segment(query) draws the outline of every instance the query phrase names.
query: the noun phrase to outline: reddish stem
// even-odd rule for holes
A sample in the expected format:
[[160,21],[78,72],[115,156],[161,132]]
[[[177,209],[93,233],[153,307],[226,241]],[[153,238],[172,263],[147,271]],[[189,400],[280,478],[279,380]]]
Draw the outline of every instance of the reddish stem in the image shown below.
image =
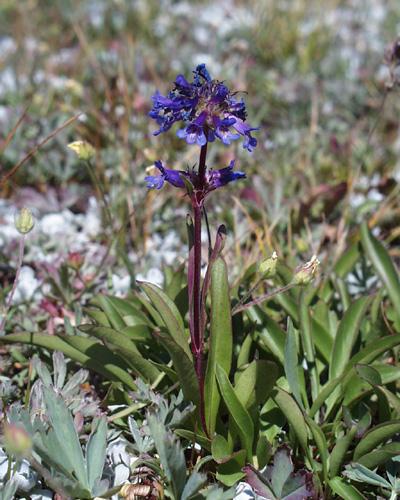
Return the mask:
[[194,216],[193,261],[189,260],[189,264],[193,266],[193,270],[189,270],[189,275],[192,275],[193,283],[191,300],[188,302],[193,304],[190,313],[191,318],[190,322],[191,330],[191,346],[194,358],[195,369],[199,385],[200,397],[200,414],[201,422],[204,432],[208,435],[206,426],[204,404],[204,369],[203,365],[204,343],[204,335],[201,318],[201,279],[202,243],[201,239],[202,207],[204,199],[206,176],[206,164],[207,144],[201,147],[198,171],[198,184],[192,194],[192,205]]

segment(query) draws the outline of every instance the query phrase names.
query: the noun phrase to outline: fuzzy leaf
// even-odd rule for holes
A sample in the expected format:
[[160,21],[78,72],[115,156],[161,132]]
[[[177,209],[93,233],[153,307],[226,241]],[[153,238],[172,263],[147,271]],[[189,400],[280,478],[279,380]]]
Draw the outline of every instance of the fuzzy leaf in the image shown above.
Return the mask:
[[92,432],[89,438],[86,450],[87,473],[90,490],[93,492],[95,485],[100,481],[102,474],[106,458],[107,434],[107,422],[105,416],[97,421],[96,427]]

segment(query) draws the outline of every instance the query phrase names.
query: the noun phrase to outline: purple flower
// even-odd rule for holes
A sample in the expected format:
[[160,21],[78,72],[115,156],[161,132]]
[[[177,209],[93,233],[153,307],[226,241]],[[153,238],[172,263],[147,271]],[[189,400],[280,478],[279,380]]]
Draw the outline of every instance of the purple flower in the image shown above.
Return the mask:
[[186,186],[182,176],[187,176],[187,173],[183,171],[179,171],[165,168],[161,161],[156,161],[155,166],[162,174],[158,176],[148,176],[144,179],[147,183],[147,187],[151,189],[156,189],[158,190],[162,188],[165,181],[176,187],[182,188]]
[[184,126],[177,133],[178,137],[185,139],[188,144],[196,144],[202,146],[208,142],[212,142],[217,138],[227,145],[241,137],[245,138],[242,146],[250,152],[257,146],[257,141],[250,133],[259,129],[249,126],[246,122],[246,109],[244,101],[236,99],[236,93],[232,93],[224,83],[217,80],[213,80],[207,70],[205,65],[201,64],[193,71],[194,75],[193,82],[189,83],[183,75],[178,75],[175,80],[173,90],[169,92],[167,96],[162,96],[158,91],[153,97],[153,108],[148,115],[158,123],[159,129],[153,134],[157,135],[170,129],[175,122],[183,122]]
[[225,186],[227,183],[241,179],[246,178],[245,173],[238,171],[234,172],[233,170],[235,162],[235,160],[232,160],[229,166],[218,170],[210,170],[208,174],[208,180],[207,178],[208,186],[208,192],[218,188]]
[[187,171],[168,169],[164,167],[161,161],[156,161],[155,165],[160,171],[161,175],[155,176],[148,176],[145,178],[148,188],[160,190],[166,181],[175,187],[182,188],[186,187],[184,179],[185,177],[195,189],[201,189],[204,196],[208,193],[214,190],[224,186],[230,182],[245,178],[246,177],[245,173],[239,171],[233,172],[235,161],[233,159],[227,167],[217,170],[209,170],[206,175],[206,180],[204,186],[199,187],[199,181],[197,172],[194,170]]

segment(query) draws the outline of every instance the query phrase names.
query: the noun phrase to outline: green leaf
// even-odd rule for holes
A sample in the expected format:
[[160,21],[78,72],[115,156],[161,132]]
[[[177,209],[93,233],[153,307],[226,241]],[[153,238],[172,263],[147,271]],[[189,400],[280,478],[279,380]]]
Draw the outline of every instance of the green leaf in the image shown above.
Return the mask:
[[175,434],[185,439],[186,439],[194,444],[197,443],[204,449],[210,452],[211,452],[211,442],[205,435],[193,432],[186,429],[174,429]]
[[241,450],[236,452],[228,462],[219,465],[217,471],[216,477],[220,482],[229,487],[233,485],[243,478],[245,474],[242,471],[243,466],[245,465],[246,455],[246,450]]
[[101,308],[105,313],[112,327],[119,330],[125,327],[126,325],[122,317],[110,299],[111,298],[104,295],[98,295],[96,299]]
[[350,359],[353,347],[356,341],[361,323],[365,315],[366,310],[371,300],[369,297],[362,297],[354,302],[346,311],[339,325],[334,342],[330,363],[330,371],[329,378],[333,379],[341,375]]
[[343,463],[346,454],[350,446],[353,442],[357,431],[357,427],[353,426],[347,433],[346,435],[338,439],[330,455],[329,464],[329,476],[334,477],[341,472],[341,467]]
[[341,498],[347,500],[365,500],[365,497],[353,486],[347,483],[343,479],[336,477],[329,481],[329,485],[333,492],[337,494]]
[[283,365],[284,359],[285,333],[276,322],[269,317],[258,305],[247,310],[247,313],[251,320],[260,325],[260,329],[257,329],[257,335],[256,339],[260,346],[265,350],[272,353],[279,361]]
[[180,381],[184,395],[187,401],[192,401],[199,410],[199,386],[194,368],[192,356],[185,351],[172,337],[165,332],[160,331],[156,333],[156,336],[164,346],[168,352],[172,360],[174,368]]
[[100,326],[92,326],[91,324],[89,328],[83,328],[84,332],[89,330],[90,334],[106,342],[107,347],[121,356],[137,375],[145,380],[152,382],[157,379],[160,373],[159,370],[141,355],[136,346],[127,338],[117,331],[111,328]]
[[244,407],[248,408],[255,404],[265,403],[266,399],[272,390],[278,377],[278,367],[274,362],[265,360],[254,360],[241,371],[237,375],[237,379],[234,390],[240,401]]
[[227,457],[230,457],[232,452],[232,448],[226,439],[222,435],[216,434],[215,435],[212,440],[211,445],[211,451],[213,459],[218,463],[222,463],[227,461]]
[[176,343],[190,356],[191,354],[188,342],[188,338],[185,332],[183,320],[175,304],[160,288],[153,284],[149,283],[142,283],[140,285],[147,295],[155,307],[157,311],[161,316],[164,323],[169,333]]
[[372,366],[361,364],[356,364],[355,366],[355,370],[358,375],[364,380],[373,386],[382,384],[382,380],[380,375],[378,371]]
[[346,368],[346,372],[350,370],[352,366],[353,366],[359,363],[367,364],[373,361],[385,352],[400,344],[400,335],[393,335],[385,337],[373,341],[373,342],[362,349],[351,358],[349,363]]
[[211,297],[210,342],[208,359],[205,380],[205,418],[208,431],[211,436],[214,434],[220,399],[216,378],[216,367],[218,363],[228,374],[230,372],[232,356],[232,324],[228,277],[226,265],[223,259],[219,257],[214,262],[211,269]]
[[52,389],[43,386],[43,393],[48,415],[56,441],[57,448],[50,450],[53,455],[56,451],[58,455],[63,457],[63,461],[66,462],[73,471],[81,486],[86,489],[90,489],[89,486],[84,459],[81,447],[71,414],[64,402],[60,397],[56,396]]
[[[328,329],[325,328],[313,318],[311,318],[311,329],[316,349],[325,361],[329,361],[332,350],[333,341]],[[278,301],[291,317],[295,324],[298,324],[299,320],[299,312],[297,303],[292,299],[291,299],[287,293],[277,295]]]
[[389,439],[394,435],[400,431],[400,420],[393,420],[378,425],[371,429],[364,435],[362,440],[359,442],[354,451],[353,459],[356,461],[363,456],[371,451],[376,447]]
[[237,427],[242,444],[247,453],[248,460],[252,460],[252,451],[254,436],[254,427],[253,422],[249,414],[245,408],[240,402],[228,378],[228,376],[222,367],[217,364],[216,373],[218,384],[222,397],[228,409],[229,413],[233,419]]
[[95,429],[92,432],[89,438],[86,450],[87,473],[90,490],[93,492],[95,486],[101,479],[106,458],[107,436],[107,422],[104,416],[97,421]]
[[87,360],[84,364],[84,366],[90,368],[99,373],[114,381],[120,381],[127,387],[134,390],[136,389],[136,385],[133,379],[127,370],[128,368],[125,361],[97,341],[92,339],[76,335],[71,335],[62,337],[68,345],[69,344],[87,356]]
[[207,474],[201,474],[197,472],[192,472],[189,477],[182,492],[182,497],[181,495],[180,500],[187,500],[192,499],[195,494],[199,492],[199,491],[207,482]]
[[392,442],[364,455],[358,459],[359,463],[370,469],[373,469],[395,457],[398,457],[400,454],[400,442]]
[[299,375],[298,350],[298,346],[296,340],[296,333],[293,326],[292,320],[288,318],[285,349],[284,366],[286,376],[290,389],[294,397],[301,408],[303,408],[303,404],[301,398]]
[[174,434],[166,429],[161,422],[159,422],[156,416],[152,414],[147,414],[147,420],[150,430],[151,435],[154,441],[163,469],[168,480],[171,485],[173,494],[176,500],[180,499],[185,486],[186,476],[186,463],[183,450],[178,440]]
[[316,413],[319,409],[326,401],[331,394],[338,388],[341,381],[342,377],[338,377],[326,383],[322,389],[313,403],[311,408],[308,413],[311,419]]
[[386,480],[382,477],[367,468],[359,463],[355,463],[347,466],[344,475],[354,481],[358,481],[364,484],[370,484],[375,486],[379,486],[385,488],[391,489],[391,484]]
[[329,457],[327,440],[322,430],[312,419],[307,416],[305,416],[306,421],[310,429],[316,445],[318,449],[320,457],[320,460],[322,464],[324,481],[327,481],[328,477],[328,457]]
[[294,399],[285,391],[278,387],[274,391],[272,397],[286,418],[297,437],[301,446],[307,454],[309,451],[307,446],[308,436],[307,426],[303,414]]
[[361,241],[364,249],[372,263],[375,270],[381,279],[397,312],[397,316],[400,317],[400,281],[398,273],[387,251],[380,241],[375,238],[369,230],[368,225],[365,221],[361,226]]
[[136,386],[132,378],[126,370],[126,364],[105,347],[93,340],[82,337],[75,336],[64,336],[61,338],[56,336],[39,333],[21,332],[0,337],[0,344],[17,343],[22,343],[30,345],[34,345],[55,351],[60,351],[70,358],[86,367],[90,368],[104,376],[108,379],[122,382],[129,388],[135,390]]

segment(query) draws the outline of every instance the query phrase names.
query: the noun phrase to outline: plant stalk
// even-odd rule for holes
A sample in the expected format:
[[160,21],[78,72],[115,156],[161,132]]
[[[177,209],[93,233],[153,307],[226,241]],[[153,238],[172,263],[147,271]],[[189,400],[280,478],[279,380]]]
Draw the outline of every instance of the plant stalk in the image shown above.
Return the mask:
[[202,222],[202,212],[205,188],[206,176],[206,164],[207,144],[201,147],[198,171],[198,184],[192,194],[192,203],[194,227],[193,240],[193,259],[189,259],[189,266],[193,266],[193,269],[189,269],[189,276],[192,276],[193,283],[189,290],[192,289],[192,297],[189,297],[189,301],[192,305],[190,313],[191,347],[194,358],[195,370],[199,385],[200,397],[200,416],[203,429],[207,434],[205,419],[204,398],[204,369],[203,365],[204,345],[204,333],[201,320],[201,272],[202,250],[201,232]]
[[19,250],[17,266],[15,278],[13,283],[12,288],[7,298],[4,309],[4,315],[0,323],[0,335],[2,335],[4,331],[5,326],[8,312],[9,312],[19,279],[20,273],[22,267],[25,248],[25,235],[21,235],[19,243]]

